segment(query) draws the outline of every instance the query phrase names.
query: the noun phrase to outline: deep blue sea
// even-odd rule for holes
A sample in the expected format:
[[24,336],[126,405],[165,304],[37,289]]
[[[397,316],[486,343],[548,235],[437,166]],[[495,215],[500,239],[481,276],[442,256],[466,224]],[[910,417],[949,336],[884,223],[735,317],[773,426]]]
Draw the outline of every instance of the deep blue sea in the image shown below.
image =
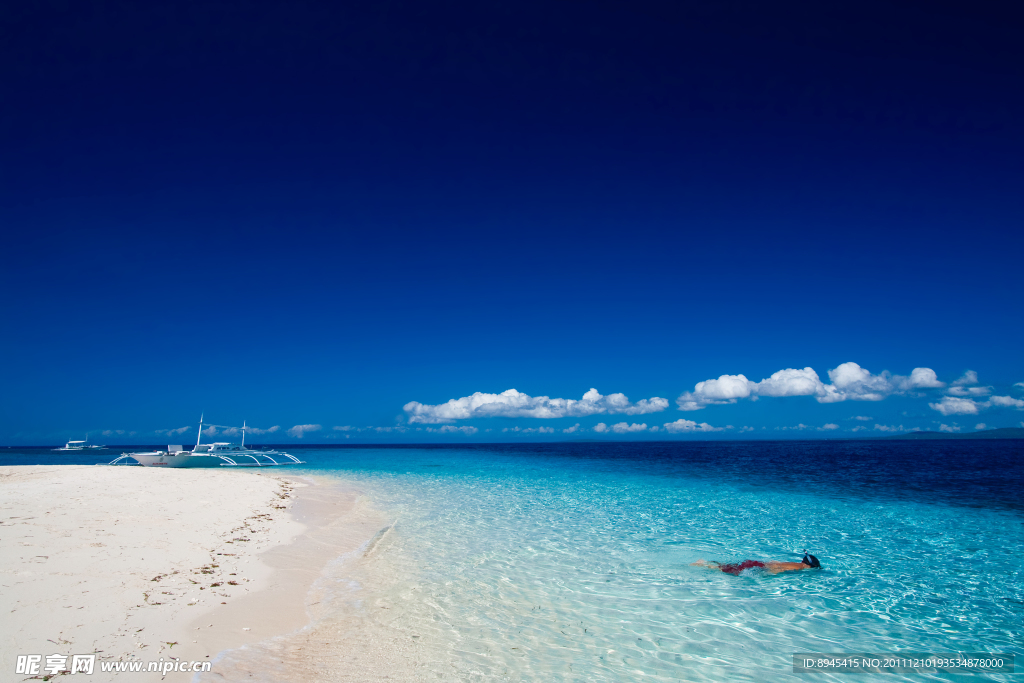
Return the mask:
[[[1024,441],[841,441],[584,443],[407,447],[304,448],[291,451],[308,463],[291,472],[333,477],[358,487],[395,525],[377,561],[394,580],[366,588],[340,562],[331,579],[346,587],[344,610],[388,604],[387,622],[373,616],[380,628],[436,649],[417,670],[425,679],[526,681],[799,680],[808,676],[792,672],[792,655],[803,652],[1020,652],[1024,634],[1024,495]],[[820,558],[823,569],[776,575],[754,571],[735,576],[690,566],[695,560],[798,560],[804,547]],[[96,462],[112,456],[58,454],[0,450],[0,465]],[[1013,680],[1011,675],[889,674],[857,676],[855,680]],[[814,680],[848,680],[845,674],[813,674]]]

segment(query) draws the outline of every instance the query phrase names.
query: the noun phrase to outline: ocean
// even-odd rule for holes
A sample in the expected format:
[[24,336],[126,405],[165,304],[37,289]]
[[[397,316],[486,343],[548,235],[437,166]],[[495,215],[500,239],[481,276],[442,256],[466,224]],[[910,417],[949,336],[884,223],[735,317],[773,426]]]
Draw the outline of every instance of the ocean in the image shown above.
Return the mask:
[[[334,560],[315,587],[314,623],[300,632],[217,656],[221,671],[248,671],[247,680],[376,680],[389,671],[392,680],[511,681],[606,681],[807,680],[792,669],[795,653],[1019,653],[1024,629],[1024,577],[1019,556],[1024,547],[1024,441],[863,441],[577,443],[452,446],[309,448],[293,451],[308,463],[287,472],[357,488],[390,522],[359,554]],[[776,575],[749,570],[738,577],[689,565],[696,560],[799,560],[805,548],[820,559],[823,568]],[[861,674],[855,680],[1012,680],[1012,674]],[[815,673],[813,680],[848,680],[845,673]],[[24,456],[0,454],[0,464],[29,464],[9,461]]]

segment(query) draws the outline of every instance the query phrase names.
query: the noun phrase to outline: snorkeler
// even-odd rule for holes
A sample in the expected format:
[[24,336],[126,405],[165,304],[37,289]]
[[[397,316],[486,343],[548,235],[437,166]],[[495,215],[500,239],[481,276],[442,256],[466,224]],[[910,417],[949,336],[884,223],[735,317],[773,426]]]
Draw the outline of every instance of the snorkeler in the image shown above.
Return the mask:
[[806,552],[801,562],[795,562],[746,560],[739,563],[729,563],[709,562],[700,558],[690,566],[699,566],[717,570],[737,576],[743,571],[749,569],[762,569],[772,574],[790,571],[796,571],[811,568],[821,568],[819,560]]

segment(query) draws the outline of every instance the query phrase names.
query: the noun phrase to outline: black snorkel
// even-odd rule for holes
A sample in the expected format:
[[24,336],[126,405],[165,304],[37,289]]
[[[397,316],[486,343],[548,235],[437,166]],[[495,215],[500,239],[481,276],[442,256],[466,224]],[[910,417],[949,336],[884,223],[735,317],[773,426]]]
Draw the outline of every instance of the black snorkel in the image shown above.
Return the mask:
[[805,548],[804,554],[801,563],[810,567],[811,568],[821,568],[819,560],[813,555],[808,554]]

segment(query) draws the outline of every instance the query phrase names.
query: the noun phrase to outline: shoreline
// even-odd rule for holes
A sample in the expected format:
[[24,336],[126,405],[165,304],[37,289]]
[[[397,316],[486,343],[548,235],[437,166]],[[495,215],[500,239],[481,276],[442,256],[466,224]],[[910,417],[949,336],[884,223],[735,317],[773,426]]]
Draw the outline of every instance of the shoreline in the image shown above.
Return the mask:
[[[17,655],[49,655],[97,653],[94,681],[128,680],[139,673],[100,673],[100,662],[215,661],[224,653],[298,631],[312,622],[308,595],[325,566],[336,557],[359,547],[379,530],[380,517],[354,488],[330,480],[251,470],[173,470],[57,465],[0,467],[0,609],[8,615],[0,626],[0,638],[10,645],[0,659],[0,670],[15,671]],[[161,680],[190,681],[195,674],[171,671]]]
[[[212,672],[198,675],[196,681],[245,681],[264,678],[260,653],[282,642],[313,630],[330,604],[329,596],[334,578],[331,574],[332,568],[358,558],[386,524],[386,518],[372,507],[368,498],[345,482],[322,476],[298,475],[287,479],[304,486],[291,511],[292,517],[306,529],[289,544],[268,549],[259,557],[274,573],[267,590],[244,598],[222,613],[223,629],[209,628],[201,617],[189,626],[206,636],[215,651]],[[247,638],[236,638],[243,624],[253,624]]]

